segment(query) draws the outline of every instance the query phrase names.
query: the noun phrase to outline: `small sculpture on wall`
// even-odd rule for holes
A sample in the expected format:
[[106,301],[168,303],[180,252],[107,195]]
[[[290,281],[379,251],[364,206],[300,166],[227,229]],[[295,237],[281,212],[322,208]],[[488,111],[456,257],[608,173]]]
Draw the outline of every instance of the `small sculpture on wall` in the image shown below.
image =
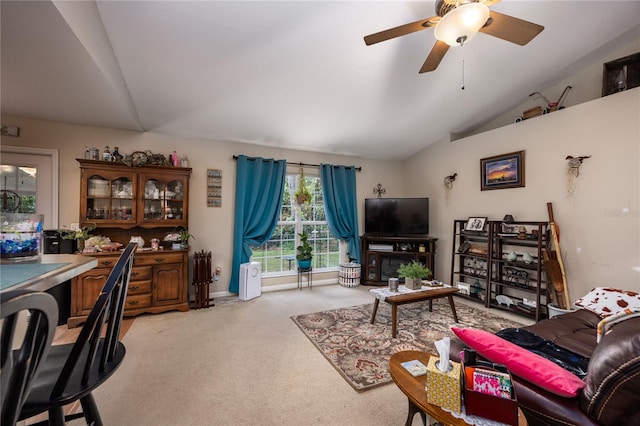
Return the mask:
[[570,196],[574,192],[576,185],[576,180],[579,175],[581,166],[584,160],[589,158],[592,156],[583,156],[575,157],[568,155],[565,159],[567,162],[568,167],[567,171],[568,175],[568,192]]
[[386,192],[386,188],[382,187],[381,183],[378,183],[376,187],[373,188],[373,194],[377,194],[377,198],[381,198],[382,194],[385,194]]
[[570,155],[565,158],[568,162],[568,169],[569,173],[575,175],[573,176],[578,177],[579,173],[579,170],[584,160],[589,158],[592,156],[586,156],[574,157]]
[[452,173],[454,174],[445,177],[444,180],[444,184],[447,189],[451,189],[454,181],[455,181],[457,174],[458,173]]

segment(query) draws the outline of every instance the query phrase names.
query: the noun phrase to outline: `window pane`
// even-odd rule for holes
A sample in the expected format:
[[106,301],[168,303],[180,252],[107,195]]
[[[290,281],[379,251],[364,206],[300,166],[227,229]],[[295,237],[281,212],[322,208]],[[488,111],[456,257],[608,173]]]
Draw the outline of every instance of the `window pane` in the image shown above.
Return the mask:
[[314,253],[313,266],[315,270],[337,270],[341,258],[339,241],[330,234],[326,221],[322,196],[321,179],[317,176],[305,176],[305,181],[312,195],[312,201],[301,206],[295,203],[295,194],[300,177],[297,173],[286,177],[280,220],[272,236],[268,242],[259,247],[252,248],[253,252],[251,260],[261,262],[263,274],[274,276],[282,273],[297,271],[297,264],[295,258],[297,252],[296,247],[300,244],[298,233],[303,231],[309,233],[309,241],[312,245]]
[[[36,185],[37,169],[29,166],[18,166],[5,164],[0,167],[0,188],[7,191],[3,193],[1,209],[4,211],[16,211],[22,213],[36,213]],[[15,208],[19,201],[19,208],[16,210]]]

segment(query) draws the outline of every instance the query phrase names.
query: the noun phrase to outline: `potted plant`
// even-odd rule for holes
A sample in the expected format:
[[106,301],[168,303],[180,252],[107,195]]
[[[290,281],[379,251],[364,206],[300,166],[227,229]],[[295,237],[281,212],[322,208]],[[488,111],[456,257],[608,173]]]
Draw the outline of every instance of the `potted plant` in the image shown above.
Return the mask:
[[179,232],[180,242],[182,250],[183,249],[188,249],[189,247],[188,240],[191,238],[196,238],[191,234],[190,234],[186,228],[182,228]]
[[83,253],[85,246],[85,241],[93,236],[90,233],[98,227],[95,223],[89,223],[77,230],[72,230],[64,229],[59,231],[62,239],[69,240],[75,240],[76,242],[77,251]]
[[306,183],[302,167],[300,167],[300,175],[298,187],[294,195],[297,204],[302,205],[310,201],[312,197],[312,195]]
[[401,264],[397,271],[400,278],[405,278],[405,285],[407,288],[416,290],[421,288],[422,284],[422,279],[429,278],[432,274],[431,270],[421,263],[414,260],[410,263],[406,264]]
[[298,262],[298,266],[300,270],[307,271],[311,269],[311,265],[313,254],[313,249],[312,245],[308,242],[308,235],[306,232],[298,233],[301,243],[297,248],[297,253],[296,258]]

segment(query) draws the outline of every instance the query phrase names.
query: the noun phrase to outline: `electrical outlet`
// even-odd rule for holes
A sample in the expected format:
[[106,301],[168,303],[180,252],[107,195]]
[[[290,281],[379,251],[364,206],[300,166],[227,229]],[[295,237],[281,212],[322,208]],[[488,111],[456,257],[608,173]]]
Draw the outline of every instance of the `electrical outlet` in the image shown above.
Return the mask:
[[79,223],[71,223],[70,226],[70,230],[72,231],[76,231],[80,230],[80,228]]

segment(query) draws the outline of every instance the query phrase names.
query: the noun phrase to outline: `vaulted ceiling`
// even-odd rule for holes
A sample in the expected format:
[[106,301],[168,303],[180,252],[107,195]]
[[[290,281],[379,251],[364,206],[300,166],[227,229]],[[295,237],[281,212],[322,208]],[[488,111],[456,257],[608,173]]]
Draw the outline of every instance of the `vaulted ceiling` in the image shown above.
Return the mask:
[[545,30],[528,44],[521,46],[481,33],[463,47],[452,47],[434,72],[417,74],[435,41],[432,28],[370,46],[364,44],[363,36],[434,15],[434,0],[413,1],[11,1],[0,3],[2,21],[1,106],[3,114],[200,138],[249,143],[383,159],[404,159],[450,133],[468,132],[524,101],[529,94],[562,79],[570,67],[602,46],[639,27],[640,1],[536,1],[502,0],[490,9],[545,26]]

